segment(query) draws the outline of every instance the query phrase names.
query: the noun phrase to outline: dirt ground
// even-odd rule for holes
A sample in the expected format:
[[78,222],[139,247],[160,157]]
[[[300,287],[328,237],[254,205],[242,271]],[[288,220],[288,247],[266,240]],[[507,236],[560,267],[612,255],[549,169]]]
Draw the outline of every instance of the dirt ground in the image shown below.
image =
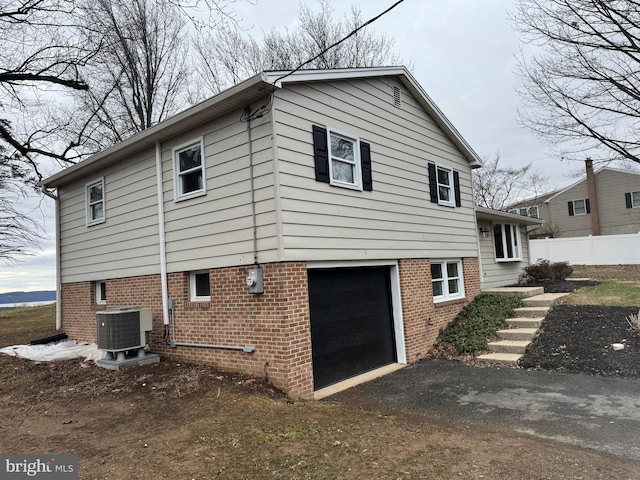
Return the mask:
[[[521,435],[506,435],[475,427],[454,427],[442,419],[428,419],[342,404],[332,401],[293,402],[259,379],[224,373],[209,367],[168,362],[120,371],[107,370],[76,360],[43,364],[0,354],[0,452],[7,454],[74,453],[80,457],[80,479],[368,479],[640,479],[640,464],[598,452]],[[0,317],[0,346],[25,342],[48,333],[50,326],[33,327],[26,333],[12,334],[3,328]]]
[[452,479],[634,479],[640,476],[640,464],[591,451],[519,435],[507,436],[481,429],[452,427],[444,422],[360,408],[331,402],[293,402],[260,381],[246,377],[226,375],[207,367],[167,362],[116,372],[72,361],[44,364],[0,355],[0,450],[4,453],[74,453],[79,455],[81,479],[331,479]]
[[595,266],[583,265],[572,265],[573,271],[571,277],[576,278],[589,278],[595,280],[637,281],[640,281],[640,265],[599,265]]

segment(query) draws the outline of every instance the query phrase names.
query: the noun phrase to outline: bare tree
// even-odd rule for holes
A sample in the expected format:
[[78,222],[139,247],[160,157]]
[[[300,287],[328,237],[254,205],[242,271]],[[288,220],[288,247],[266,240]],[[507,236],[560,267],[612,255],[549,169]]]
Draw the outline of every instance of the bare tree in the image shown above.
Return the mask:
[[525,102],[521,117],[524,124],[556,147],[561,158],[584,160],[587,156],[599,162],[626,159],[640,163],[640,138],[638,127],[640,116],[640,2],[629,0],[516,0],[517,10],[513,18],[525,41],[534,45],[539,53],[521,61],[520,73],[523,79],[522,96]]
[[[57,0],[9,0],[0,5],[0,44],[2,48],[0,61],[0,141],[6,148],[3,162],[23,162],[39,173],[37,157],[47,157],[64,162],[75,156],[74,149],[76,145],[75,139],[52,145],[51,138],[58,126],[33,123],[33,113],[46,105],[52,107],[65,91],[85,91],[89,87],[80,74],[81,69],[91,57],[91,52],[74,36],[68,27],[72,22],[74,7],[73,1]],[[11,151],[20,156],[19,161]]]
[[314,12],[307,4],[302,3],[298,14],[298,24],[291,32],[287,29],[283,32],[273,29],[258,40],[235,29],[220,29],[213,34],[202,38],[195,44],[199,59],[199,71],[202,82],[208,93],[216,93],[223,89],[263,70],[288,70],[293,69],[312,58],[318,57],[304,68],[339,68],[376,66],[399,63],[400,59],[393,51],[394,40],[386,36],[377,34],[367,27],[334,48],[327,49],[364,23],[359,8],[353,5],[350,13],[341,20],[335,18],[329,0],[318,0],[319,10]]
[[562,236],[563,230],[557,223],[553,222],[545,222],[544,224],[534,227],[529,230],[529,238],[531,239],[554,238],[558,238]]
[[537,205],[537,198],[550,190],[550,176],[543,175],[533,169],[531,164],[518,168],[503,167],[500,163],[500,155],[496,154],[492,160],[484,160],[482,168],[473,171],[473,179],[474,197],[477,205],[498,210],[502,210],[526,199],[531,199],[531,206]]
[[22,181],[30,176],[29,171],[7,157],[5,149],[0,146],[0,262],[7,264],[15,264],[20,256],[28,255],[38,247],[39,241],[42,237],[42,230],[37,221],[27,212],[21,211],[19,207],[30,192],[28,187]]
[[85,139],[95,151],[112,145],[163,120],[186,106],[186,91],[188,72],[186,65],[186,53],[188,49],[188,41],[184,27],[184,20],[168,0],[158,0],[151,2],[144,0],[91,0],[84,3],[80,19],[85,41],[96,53],[91,63],[84,68],[89,89],[81,95],[73,109],[73,113],[86,112],[86,116],[78,116],[80,123],[75,125],[75,130],[83,132]]

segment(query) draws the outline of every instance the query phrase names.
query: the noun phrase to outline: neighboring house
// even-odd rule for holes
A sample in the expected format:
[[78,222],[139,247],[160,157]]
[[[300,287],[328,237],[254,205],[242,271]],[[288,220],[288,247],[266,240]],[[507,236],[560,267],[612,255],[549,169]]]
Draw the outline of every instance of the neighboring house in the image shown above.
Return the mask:
[[519,214],[509,213],[482,207],[477,207],[476,212],[479,234],[480,272],[482,289],[494,288],[518,283],[524,267],[530,264],[529,237],[527,231],[528,226],[539,226],[544,222],[540,219],[525,217]]
[[43,181],[43,188],[57,190],[59,324],[73,339],[96,341],[96,311],[128,306],[153,308],[152,351],[175,360],[209,363],[225,369],[263,376],[293,397],[313,398],[314,390],[389,363],[412,363],[426,355],[440,330],[480,291],[477,231],[470,170],[481,165],[478,157],[411,76],[403,67],[262,73]]
[[510,207],[509,212],[536,216],[546,222],[543,227],[530,230],[532,237],[570,237],[594,235],[609,235],[635,233],[640,232],[640,173],[627,171],[606,167],[594,172],[590,161],[586,161],[587,174],[584,178],[566,188],[540,198],[524,201]]

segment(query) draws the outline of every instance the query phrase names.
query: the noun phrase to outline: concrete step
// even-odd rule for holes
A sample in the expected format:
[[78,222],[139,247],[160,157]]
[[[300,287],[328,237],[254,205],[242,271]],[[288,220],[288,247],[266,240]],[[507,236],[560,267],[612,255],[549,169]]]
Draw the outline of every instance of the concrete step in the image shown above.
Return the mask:
[[516,328],[536,328],[536,329],[540,327],[545,317],[519,317],[517,318],[511,318],[506,320],[509,325]]
[[515,340],[530,341],[534,338],[538,328],[514,328],[512,329],[508,329],[500,330],[496,332],[499,338],[506,340]]
[[525,298],[535,296],[544,293],[544,287],[499,287],[497,288],[482,289],[482,293],[488,293],[500,295],[505,295],[516,296],[521,298]]
[[488,344],[490,352],[497,353],[505,353],[524,354],[527,346],[531,343],[530,341],[514,340],[499,340],[501,341],[491,342]]
[[477,360],[495,363],[502,363],[512,365],[517,365],[518,361],[523,356],[519,354],[507,353],[489,353],[477,357]]
[[522,302],[526,307],[550,307],[555,304],[561,299],[569,295],[568,293],[546,293],[537,295],[523,299]]
[[527,317],[532,318],[545,317],[549,311],[551,307],[523,307],[514,309],[515,312],[518,317]]

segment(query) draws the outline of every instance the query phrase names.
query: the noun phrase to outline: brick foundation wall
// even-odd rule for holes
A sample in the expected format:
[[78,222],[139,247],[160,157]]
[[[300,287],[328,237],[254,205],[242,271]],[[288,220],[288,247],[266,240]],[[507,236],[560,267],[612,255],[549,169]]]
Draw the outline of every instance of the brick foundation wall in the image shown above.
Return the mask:
[[[170,347],[163,338],[164,331],[160,275],[155,275],[106,280],[107,305],[95,305],[94,282],[81,282],[62,285],[62,327],[72,339],[96,342],[96,311],[131,306],[153,308],[153,331],[150,337],[152,351],[172,360],[210,364],[222,369],[240,372],[265,378],[294,398],[311,398],[313,394],[313,381],[307,273],[306,264],[302,262],[263,264],[265,292],[259,296],[250,294],[245,282],[247,267],[233,267],[210,270],[211,302],[191,302],[189,295],[189,272],[168,274],[168,296],[175,301],[175,342],[237,346],[255,346],[254,353],[198,347]],[[399,271],[407,360],[411,363],[423,358],[435,341],[438,333],[480,290],[478,262],[476,258],[464,258],[465,299],[433,304],[429,259],[399,260]]]
[[480,293],[480,283],[478,258],[464,258],[462,262],[465,294],[466,298],[434,304],[430,272],[430,259],[412,259],[399,261],[399,269],[400,285],[407,361],[411,363],[423,358],[436,341],[439,331],[452,321],[455,317],[474,297]]
[[152,351],[172,360],[210,364],[222,369],[240,372],[268,379],[273,384],[295,398],[310,398],[313,394],[310,329],[306,267],[305,263],[280,263],[263,265],[265,293],[261,295],[250,295],[245,282],[247,266],[210,270],[211,302],[189,302],[189,276],[188,272],[168,275],[168,296],[175,301],[175,342],[217,345],[242,346],[255,346],[254,353],[197,347],[170,347],[162,339],[164,329],[162,311],[161,281],[159,275],[146,276],[107,280],[107,306],[96,306],[92,281],[63,285],[62,294],[63,328],[72,339],[96,342],[96,310],[132,306],[147,307],[153,310],[153,331],[150,338]]

